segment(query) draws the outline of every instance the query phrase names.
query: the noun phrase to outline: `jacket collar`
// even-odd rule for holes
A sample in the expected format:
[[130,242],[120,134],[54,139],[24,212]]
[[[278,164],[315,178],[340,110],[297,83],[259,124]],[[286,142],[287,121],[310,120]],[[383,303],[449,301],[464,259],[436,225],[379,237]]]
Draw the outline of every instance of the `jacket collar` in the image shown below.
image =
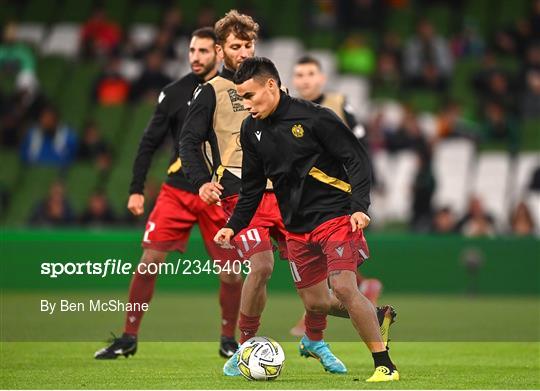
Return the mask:
[[282,90],[280,90],[280,99],[277,107],[274,112],[270,115],[268,116],[268,120],[273,122],[274,121],[281,118],[286,112],[291,102],[291,97],[286,93]]
[[220,76],[231,81],[232,81],[233,77],[235,72],[228,69],[224,66],[223,66],[219,74],[219,76]]

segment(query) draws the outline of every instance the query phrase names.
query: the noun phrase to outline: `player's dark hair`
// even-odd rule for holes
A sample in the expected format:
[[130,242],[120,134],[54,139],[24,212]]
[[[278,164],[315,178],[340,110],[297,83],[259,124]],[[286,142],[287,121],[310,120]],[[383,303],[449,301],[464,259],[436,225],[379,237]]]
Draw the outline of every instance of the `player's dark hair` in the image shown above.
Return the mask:
[[255,78],[261,81],[265,81],[271,78],[275,80],[278,86],[281,87],[281,80],[277,69],[273,62],[267,58],[263,57],[252,57],[243,61],[236,72],[233,78],[233,82],[238,85],[243,83],[251,78]]
[[259,25],[255,22],[251,16],[239,13],[237,10],[233,9],[225,14],[225,16],[216,22],[214,28],[217,38],[217,44],[223,45],[231,32],[236,38],[248,41],[257,39],[259,29]]
[[298,65],[309,64],[313,64],[317,66],[319,70],[323,71],[322,70],[322,67],[320,61],[314,57],[309,55],[306,55],[299,58],[296,63]]
[[203,27],[193,31],[192,35],[191,33],[191,38],[195,37],[200,38],[205,38],[213,40],[215,42],[217,42],[217,37],[215,32],[213,28],[211,27]]

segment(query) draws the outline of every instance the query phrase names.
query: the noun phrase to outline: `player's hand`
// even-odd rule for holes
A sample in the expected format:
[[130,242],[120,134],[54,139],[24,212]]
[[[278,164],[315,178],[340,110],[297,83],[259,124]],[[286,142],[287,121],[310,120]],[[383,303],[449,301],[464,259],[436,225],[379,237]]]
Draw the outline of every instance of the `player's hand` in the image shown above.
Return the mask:
[[214,238],[214,242],[223,248],[233,248],[233,247],[230,242],[232,237],[234,236],[234,231],[230,228],[221,228],[217,233]]
[[216,182],[209,182],[202,185],[199,190],[199,195],[202,200],[206,203],[210,205],[218,203],[222,194],[223,186]]
[[142,215],[144,212],[144,195],[140,194],[131,194],[128,200],[128,202],[127,207],[132,214],[136,216]]
[[354,232],[358,229],[364,229],[369,225],[370,221],[370,217],[365,214],[366,213],[360,212],[356,212],[351,215],[350,220],[352,228],[353,233]]

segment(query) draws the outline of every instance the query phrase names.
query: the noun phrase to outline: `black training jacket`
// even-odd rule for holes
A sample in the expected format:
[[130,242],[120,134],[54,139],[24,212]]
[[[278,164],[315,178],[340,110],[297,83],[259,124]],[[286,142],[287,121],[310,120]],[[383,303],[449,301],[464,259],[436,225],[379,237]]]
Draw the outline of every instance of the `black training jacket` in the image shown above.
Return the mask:
[[251,116],[245,119],[242,125],[240,139],[243,151],[241,188],[239,200],[233,215],[226,225],[236,233],[249,224],[265,190],[267,177],[272,181],[284,224],[289,231],[299,233],[311,232],[317,226],[330,219],[359,211],[366,213],[370,204],[369,200],[371,169],[367,152],[344,123],[331,110],[305,100],[293,98],[281,91],[280,101],[274,113],[264,120],[255,120]]
[[131,184],[129,190],[130,194],[143,194],[146,177],[151,164],[153,155],[169,134],[173,141],[173,146],[168,170],[166,184],[197,194],[199,190],[185,177],[179,158],[179,143],[179,135],[195,89],[205,82],[193,73],[190,73],[180,79],[164,87],[160,94],[153,114],[142,136],[133,166],[133,172]]

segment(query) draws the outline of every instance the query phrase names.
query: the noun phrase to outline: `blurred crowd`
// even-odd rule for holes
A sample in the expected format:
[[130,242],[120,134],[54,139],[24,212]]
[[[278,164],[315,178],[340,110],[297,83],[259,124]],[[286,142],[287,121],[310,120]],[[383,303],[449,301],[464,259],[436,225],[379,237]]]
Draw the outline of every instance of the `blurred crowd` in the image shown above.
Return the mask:
[[[465,20],[450,34],[440,34],[435,24],[421,15],[422,0],[415,6],[419,9],[415,32],[408,36],[385,30],[382,22],[391,8],[409,8],[409,1],[342,0],[334,2],[316,1],[309,23],[336,27],[339,44],[335,49],[339,72],[359,75],[369,81],[371,102],[375,102],[369,115],[361,120],[366,130],[366,139],[372,154],[382,150],[393,153],[409,149],[418,155],[419,167],[415,180],[410,230],[443,233],[457,232],[470,236],[498,234],[496,225],[479,198],[472,196],[465,216],[457,216],[448,207],[433,211],[432,198],[436,184],[431,163],[433,146],[441,139],[464,136],[478,145],[499,145],[513,155],[520,150],[522,121],[540,118],[540,0],[533,0],[526,16],[487,35],[481,34],[473,21]],[[66,169],[75,162],[91,162],[105,177],[114,163],[114,148],[107,143],[93,118],[88,118],[83,129],[74,129],[62,119],[62,114],[40,87],[36,71],[36,57],[31,47],[15,38],[16,24],[9,23],[4,26],[0,52],[0,73],[14,75],[15,89],[9,94],[0,93],[1,148],[18,149],[21,162],[27,165],[48,165]],[[172,81],[170,72],[166,72],[165,63],[185,61],[186,45],[191,31],[195,28],[212,25],[219,16],[211,6],[204,6],[199,13],[195,25],[185,25],[180,7],[166,7],[154,38],[145,45],[135,45],[121,25],[108,17],[104,7],[96,7],[80,30],[79,61],[97,61],[101,68],[89,92],[93,104],[102,106],[144,102],[155,103],[162,87]],[[50,225],[134,223],[127,216],[116,216],[102,188],[90,195],[85,212],[80,216],[74,216],[64,185],[59,181],[52,185],[46,198],[33,207],[29,223]],[[451,93],[457,64],[465,61],[476,63],[475,71],[466,83],[474,95],[464,102]],[[536,227],[526,203],[519,203],[509,216],[509,226],[516,235],[532,234]],[[408,97],[420,91],[435,96],[439,103],[433,110],[419,110]],[[250,13],[261,23],[263,39],[272,37],[272,26],[246,2],[239,7],[241,11]],[[143,68],[135,79],[127,78],[121,62],[127,58],[142,62]],[[531,189],[540,189],[540,166],[530,184]],[[439,1],[452,7],[460,6],[463,2]],[[377,191],[377,175],[375,171],[375,187]]]

